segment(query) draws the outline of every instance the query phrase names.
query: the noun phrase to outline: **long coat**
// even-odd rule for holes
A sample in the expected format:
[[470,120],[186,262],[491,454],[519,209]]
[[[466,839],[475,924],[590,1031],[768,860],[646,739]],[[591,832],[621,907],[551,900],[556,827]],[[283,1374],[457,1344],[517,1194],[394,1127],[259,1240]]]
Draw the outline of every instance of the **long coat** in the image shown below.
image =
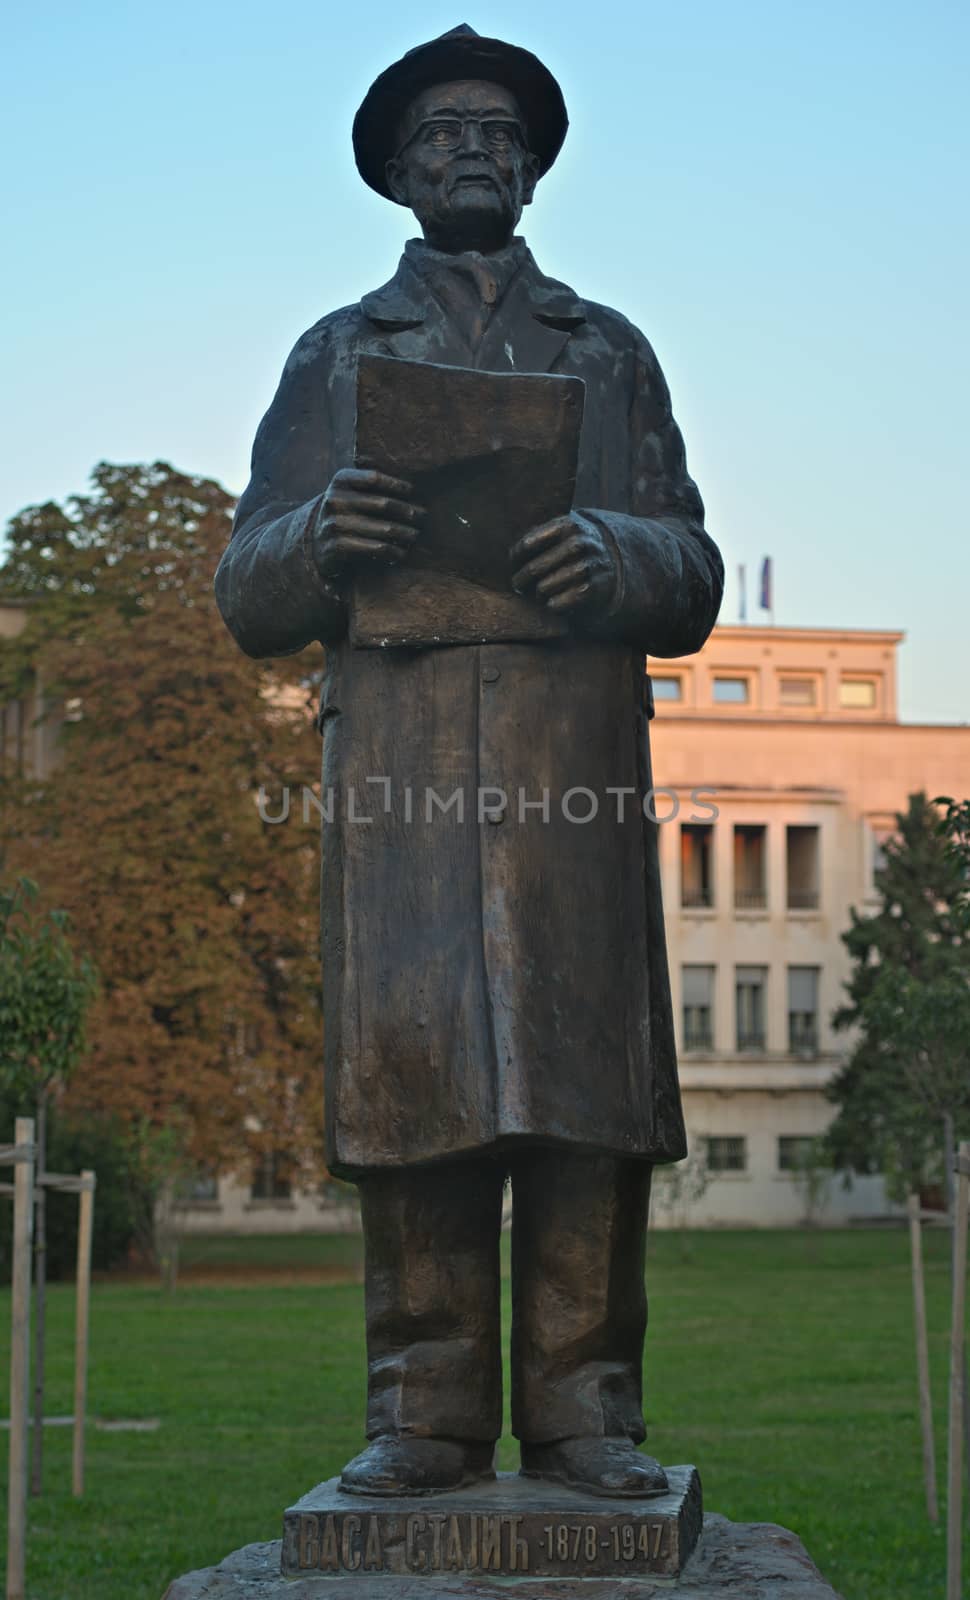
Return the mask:
[[[526,1139],[657,1160],[679,1159],[686,1147],[677,1080],[655,830],[641,803],[650,786],[646,653],[669,657],[698,650],[715,622],[724,581],[720,556],[708,536],[661,370],[647,341],[625,318],[544,277],[526,251],[476,354],[480,369],[575,374],[587,383],[575,505],[602,529],[619,567],[617,594],[608,613],[571,626],[560,640],[515,640],[420,649],[353,648],[344,595],[321,581],[309,549],[319,499],[335,470],[353,462],[356,356],[363,351],[467,366],[467,345],[407,255],[386,287],[319,321],[296,345],[254,445],[252,474],[215,582],[222,614],[242,649],[257,657],[292,652],[317,639],[327,648],[321,715],[324,795],[333,790],[333,820],[323,823],[322,929],[328,1158],[338,1175],[497,1150]],[[426,800],[429,788],[442,798],[463,792],[464,817]]]

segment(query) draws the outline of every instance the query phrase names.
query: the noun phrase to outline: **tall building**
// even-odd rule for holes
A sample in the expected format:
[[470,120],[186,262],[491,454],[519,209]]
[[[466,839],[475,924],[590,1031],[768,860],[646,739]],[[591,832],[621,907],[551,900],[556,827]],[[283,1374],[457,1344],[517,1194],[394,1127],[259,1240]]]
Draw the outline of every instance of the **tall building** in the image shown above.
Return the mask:
[[[717,1226],[797,1223],[805,1214],[803,1192],[793,1175],[812,1137],[823,1131],[834,1112],[823,1092],[849,1045],[830,1025],[849,969],[840,935],[850,922],[850,907],[875,909],[874,872],[883,842],[911,794],[970,796],[970,726],[900,724],[897,711],[897,632],[722,625],[697,656],[649,663],[656,714],[651,729],[656,815],[669,817],[659,831],[671,977],[686,1117],[692,1145],[706,1156],[709,1186],[691,1209],[692,1220]],[[881,1181],[829,1184],[821,1215],[832,1223],[886,1212]]]

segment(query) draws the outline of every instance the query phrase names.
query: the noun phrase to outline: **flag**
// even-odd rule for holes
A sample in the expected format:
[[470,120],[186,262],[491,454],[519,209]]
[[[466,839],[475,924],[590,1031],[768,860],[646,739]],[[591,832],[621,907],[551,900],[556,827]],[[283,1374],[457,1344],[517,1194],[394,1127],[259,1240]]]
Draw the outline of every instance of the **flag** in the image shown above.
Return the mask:
[[746,569],[744,564],[738,564],[738,571],[739,597],[739,621],[743,624],[746,620]]
[[761,608],[770,612],[773,608],[772,589],[772,560],[770,556],[766,556],[763,560],[761,570],[760,603]]

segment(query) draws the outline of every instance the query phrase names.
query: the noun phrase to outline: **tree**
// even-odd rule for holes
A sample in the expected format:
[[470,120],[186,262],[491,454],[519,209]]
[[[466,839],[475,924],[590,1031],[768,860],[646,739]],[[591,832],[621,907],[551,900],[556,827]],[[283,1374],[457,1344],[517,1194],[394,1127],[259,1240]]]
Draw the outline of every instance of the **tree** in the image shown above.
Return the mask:
[[55,1086],[66,1084],[81,1058],[86,1043],[86,1016],[96,989],[95,972],[89,960],[76,957],[67,936],[67,918],[61,910],[33,916],[30,909],[37,896],[36,884],[22,877],[12,891],[0,889],[0,1088],[10,1101],[29,1104],[35,1115],[36,1169],[41,1180],[36,1190],[34,1247],[36,1312],[34,1330],[34,1428],[32,1438],[32,1487],[35,1494],[41,1491],[46,1289],[46,1193],[42,1181],[46,1166],[48,1100]]
[[853,911],[851,926],[842,937],[854,964],[847,986],[848,1002],[835,1014],[836,1027],[859,1029],[852,1053],[827,1092],[839,1109],[827,1137],[837,1166],[863,1173],[882,1171],[898,1199],[941,1178],[943,1158],[942,1119],[949,1116],[960,1126],[970,1120],[970,1075],[965,1064],[970,1027],[970,945],[966,915],[967,877],[936,804],[920,794],[910,797],[907,811],[897,816],[898,835],[886,843],[884,866],[875,875],[882,905],[870,918]]
[[57,770],[45,780],[8,774],[0,795],[11,861],[43,878],[46,893],[69,910],[80,940],[101,974],[101,989],[90,1018],[90,1050],[69,1091],[72,1108],[121,1117],[142,1149],[148,1130],[184,1130],[184,1159],[217,1170],[245,1169],[266,1150],[286,1150],[296,1178],[316,1179],[322,1171],[322,1088],[315,885],[318,849],[311,829],[263,823],[255,800],[259,786],[311,782],[318,757],[310,707],[320,653],[273,663],[247,662],[227,637],[211,591],[214,568],[229,536],[233,500],[219,484],[160,464],[97,467],[89,493],[21,512],[9,528],[9,557],[0,572],[0,598],[28,600],[26,627],[0,654],[0,700],[33,676],[61,727]]
[[67,936],[68,918],[62,910],[31,914],[38,893],[36,884],[23,877],[10,889],[0,888],[0,1085],[7,1096],[34,1105],[46,1097],[55,1081],[66,1082],[84,1051],[86,1015],[96,986],[93,966],[85,957],[77,958]]

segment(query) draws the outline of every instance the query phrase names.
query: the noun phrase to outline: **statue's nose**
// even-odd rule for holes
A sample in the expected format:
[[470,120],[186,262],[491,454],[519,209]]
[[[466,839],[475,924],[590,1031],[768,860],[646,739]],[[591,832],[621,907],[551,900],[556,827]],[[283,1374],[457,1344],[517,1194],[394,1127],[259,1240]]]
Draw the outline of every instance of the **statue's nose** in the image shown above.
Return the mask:
[[475,154],[486,153],[488,149],[481,126],[477,121],[471,120],[463,123],[462,132],[461,148],[463,152]]

